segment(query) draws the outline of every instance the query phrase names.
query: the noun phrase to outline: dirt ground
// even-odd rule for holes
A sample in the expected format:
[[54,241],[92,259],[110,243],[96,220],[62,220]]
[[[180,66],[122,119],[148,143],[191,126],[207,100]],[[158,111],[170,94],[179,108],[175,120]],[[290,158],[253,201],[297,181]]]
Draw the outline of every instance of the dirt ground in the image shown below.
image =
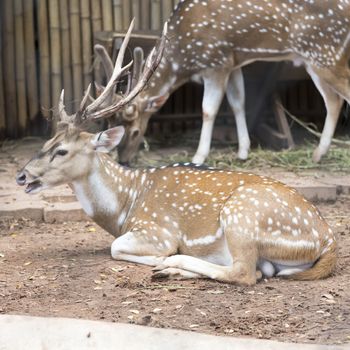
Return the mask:
[[350,221],[349,215],[350,197],[343,195],[336,203],[318,205],[323,214],[334,227],[339,241],[339,262],[335,275],[323,281],[307,282],[297,282],[278,279],[265,280],[252,287],[241,287],[208,280],[178,281],[152,280],[152,272],[150,267],[115,261],[110,258],[110,246],[114,238],[92,223],[38,224],[30,221],[2,219],[0,225],[0,313],[45,316],[59,316],[139,324],[165,328],[175,328],[219,335],[246,336],[283,341],[336,344],[350,341]]

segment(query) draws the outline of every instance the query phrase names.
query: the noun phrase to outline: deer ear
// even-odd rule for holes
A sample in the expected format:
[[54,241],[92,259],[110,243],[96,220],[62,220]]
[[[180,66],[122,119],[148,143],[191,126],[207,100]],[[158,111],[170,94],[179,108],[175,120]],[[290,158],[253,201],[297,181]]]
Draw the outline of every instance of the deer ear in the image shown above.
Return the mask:
[[160,109],[168,99],[169,95],[167,92],[166,94],[162,95],[155,96],[148,99],[147,102],[145,111],[154,113]]
[[96,134],[93,136],[91,142],[95,150],[99,152],[107,153],[109,152],[119,144],[124,135],[125,131],[124,127],[120,126],[118,126]]

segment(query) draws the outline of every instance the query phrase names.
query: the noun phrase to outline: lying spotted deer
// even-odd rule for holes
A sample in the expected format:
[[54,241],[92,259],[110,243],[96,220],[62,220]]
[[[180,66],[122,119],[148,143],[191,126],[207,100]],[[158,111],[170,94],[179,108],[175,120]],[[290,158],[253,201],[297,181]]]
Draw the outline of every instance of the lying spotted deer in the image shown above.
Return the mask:
[[129,65],[122,67],[122,59],[130,33],[130,28],[118,56],[114,71],[105,91],[87,107],[88,90],[77,113],[70,116],[65,112],[62,92],[58,107],[59,122],[55,136],[44,144],[43,149],[17,173],[17,184],[26,186],[26,193],[35,193],[47,188],[67,183],[71,186],[85,211],[97,224],[116,237],[111,247],[112,258],[154,266],[158,277],[168,276],[186,278],[208,277],[220,281],[250,285],[263,275],[267,277],[280,276],[302,280],[325,278],[332,272],[336,263],[336,243],[333,233],[317,209],[293,189],[272,179],[247,173],[202,168],[189,164],[166,166],[160,168],[132,169],[122,166],[112,160],[107,153],[119,144],[124,134],[124,128],[120,126],[95,134],[84,132],[81,125],[84,121],[103,116],[106,109],[116,112],[135,96],[146,83],[161,58],[164,36],[158,50],[150,55],[140,83],[135,86],[127,96],[110,106],[104,106],[106,96]]
[[119,150],[120,158],[123,162],[128,162],[137,150],[144,134],[150,117],[164,104],[171,93],[183,84],[192,79],[204,82],[204,94],[202,103],[203,121],[199,144],[193,159],[193,163],[203,163],[209,153],[214,121],[225,92],[234,113],[237,127],[239,148],[237,156],[241,159],[247,159],[250,143],[245,114],[244,102],[245,98],[243,77],[240,68],[257,60],[274,61],[290,60],[299,65],[304,65],[324,100],[327,110],[327,115],[320,142],[313,155],[314,161],[318,162],[329,149],[344,98],[350,104],[350,2],[345,0],[310,1],[306,0],[184,0],[179,2],[169,20],[169,41],[166,46],[163,60],[148,85],[129,107],[129,111],[134,110],[134,114],[122,114],[125,118],[126,135]]

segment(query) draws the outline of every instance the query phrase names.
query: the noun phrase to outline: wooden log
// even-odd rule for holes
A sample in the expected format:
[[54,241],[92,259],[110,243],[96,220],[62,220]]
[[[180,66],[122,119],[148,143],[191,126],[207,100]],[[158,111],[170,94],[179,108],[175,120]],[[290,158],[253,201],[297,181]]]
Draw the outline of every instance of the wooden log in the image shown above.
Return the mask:
[[71,53],[70,28],[69,17],[68,0],[60,0],[59,3],[61,24],[60,22],[62,45],[62,63],[63,83],[63,87],[65,91],[65,101],[66,109],[68,113],[73,113],[72,102],[74,98],[73,89],[72,73],[71,60]]
[[125,30],[129,27],[131,20],[131,12],[130,1],[128,0],[122,0],[123,8],[122,6],[123,12],[123,30]]
[[278,94],[274,94],[273,99],[273,106],[274,114],[278,130],[285,137],[286,141],[285,141],[288,149],[291,149],[295,147],[295,144],[290,128],[286,115],[283,109],[281,104],[281,100]]
[[72,61],[73,81],[74,100],[77,104],[79,103],[83,93],[82,68],[81,45],[81,38],[80,15],[79,0],[70,0],[69,3],[70,32],[72,45]]
[[114,31],[122,31],[123,29],[123,17],[122,0],[113,0],[113,7]]
[[38,100],[38,86],[37,75],[36,58],[35,45],[34,22],[34,0],[27,0],[23,1],[24,11],[24,27],[25,49],[25,65],[26,75],[27,97],[29,114],[29,118],[32,122],[37,115],[39,111]]
[[92,37],[90,21],[90,5],[88,1],[83,1],[80,3],[81,15],[82,41],[82,52],[83,70],[83,74],[84,88],[85,90],[92,81],[92,73],[91,69],[92,65]]
[[160,30],[161,26],[161,11],[160,0],[151,0],[151,14],[152,18],[151,23],[151,29],[154,30]]
[[39,41],[38,39],[39,53],[39,73],[40,71],[39,86],[40,97],[39,101],[41,109],[41,113],[46,117],[49,117],[50,113],[49,112],[51,106],[50,81],[50,62],[49,51],[50,53],[49,38],[48,20],[47,11],[47,0],[40,0],[38,3],[38,33]]
[[112,5],[110,0],[102,0],[101,4],[102,6],[102,26],[104,31],[112,31],[113,29],[113,18]]
[[25,56],[24,41],[23,20],[24,22],[23,7],[22,0],[15,0],[14,3],[15,27],[15,48],[16,52],[15,56],[16,78],[17,100],[18,124],[17,126],[18,130],[18,135],[20,136],[24,135],[26,129],[28,113],[27,109],[26,96],[27,90],[26,92],[25,69]]
[[3,52],[3,65],[4,69],[3,73],[3,77],[5,101],[5,113],[6,131],[6,135],[11,138],[17,137],[18,130],[17,129],[17,116],[16,93],[15,70],[15,62],[14,31],[13,0],[4,0],[2,3],[2,10],[4,23],[3,32],[3,40],[2,44]]

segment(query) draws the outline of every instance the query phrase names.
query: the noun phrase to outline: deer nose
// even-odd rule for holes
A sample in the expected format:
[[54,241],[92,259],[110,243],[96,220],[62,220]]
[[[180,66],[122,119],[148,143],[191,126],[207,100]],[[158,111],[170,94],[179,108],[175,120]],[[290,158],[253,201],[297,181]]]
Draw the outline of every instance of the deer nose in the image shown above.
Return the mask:
[[26,173],[25,175],[24,171],[19,171],[21,172],[18,172],[16,176],[16,180],[17,184],[21,186],[25,184],[26,182]]

